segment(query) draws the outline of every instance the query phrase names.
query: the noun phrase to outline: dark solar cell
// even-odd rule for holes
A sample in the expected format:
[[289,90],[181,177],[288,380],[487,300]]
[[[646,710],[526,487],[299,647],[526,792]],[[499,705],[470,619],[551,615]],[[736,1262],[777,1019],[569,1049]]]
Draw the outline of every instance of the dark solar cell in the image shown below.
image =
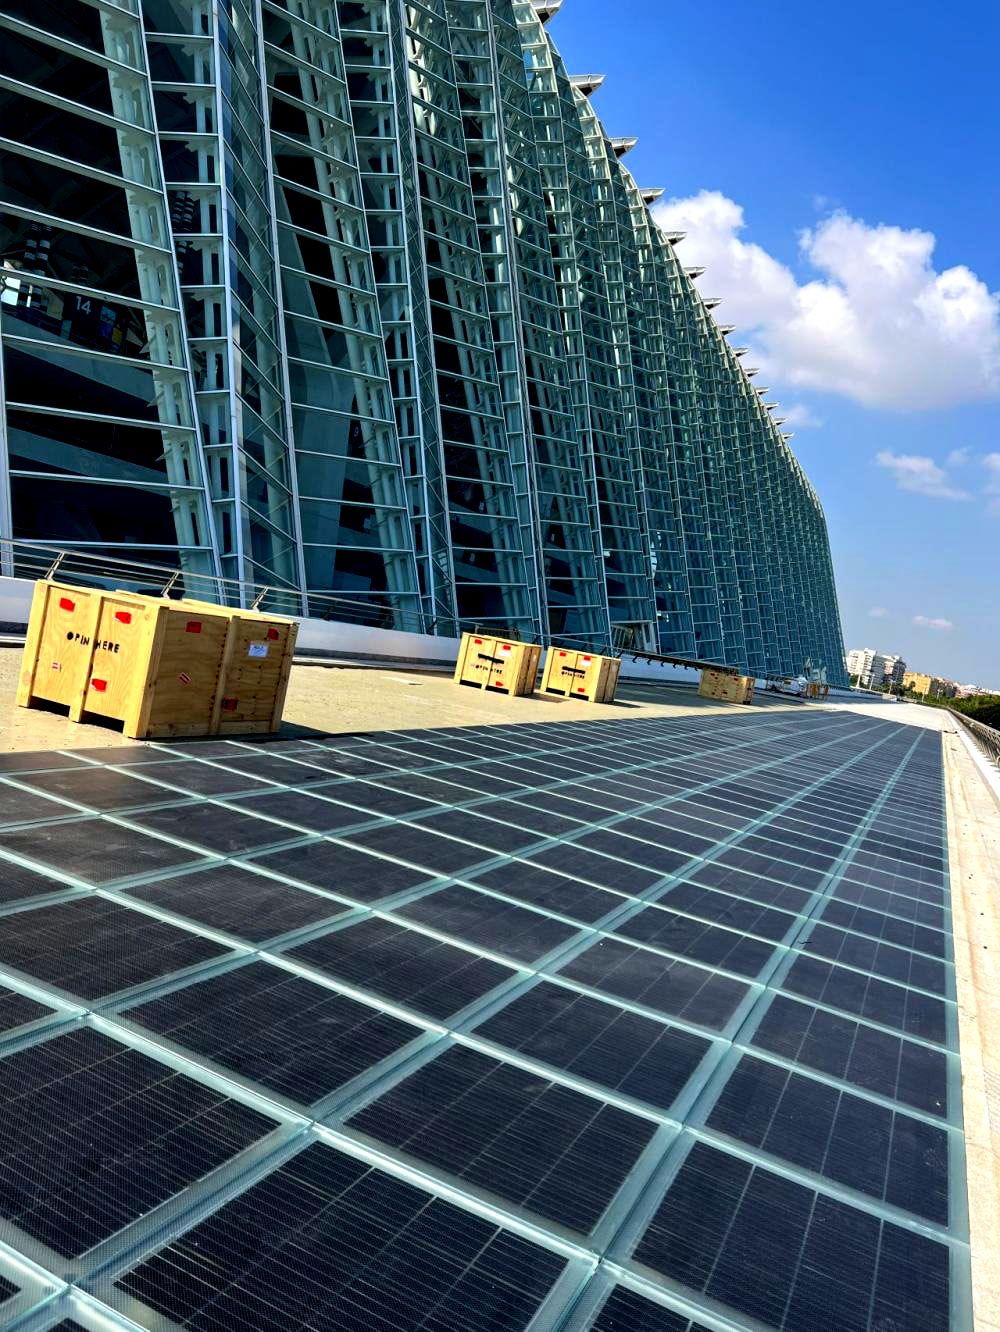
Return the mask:
[[[411,792],[409,788],[421,779],[409,776],[399,779],[407,784],[405,790],[395,789],[389,782],[361,781],[333,782],[318,788],[311,788],[313,792],[365,812],[371,817],[400,816],[435,809],[434,803]],[[355,811],[353,815],[353,822],[363,822],[363,816]]]
[[663,1306],[618,1285],[612,1292],[593,1322],[589,1326],[590,1332],[708,1332],[707,1328],[669,1310]]
[[349,1332],[522,1332],[563,1269],[565,1260],[450,1204],[318,1143],[288,1162],[119,1280],[118,1285],[153,1309],[194,1332],[244,1328],[260,1332],[305,1332],[318,1328]]
[[44,1016],[50,1016],[54,1010],[26,996],[0,985],[0,1032],[6,1032]]
[[500,964],[396,924],[371,917],[347,928],[336,930],[287,951],[286,956],[440,1019],[456,1013],[516,973]]
[[[708,825],[701,823],[701,835],[671,826],[670,810],[664,810],[662,819],[654,812],[640,818],[625,819],[614,826],[614,832],[638,839],[643,843],[652,843],[659,847],[669,848],[686,856],[702,855],[717,844],[718,838],[706,834],[710,832]],[[717,833],[722,834],[724,830],[719,829]]]
[[447,811],[421,819],[421,826],[429,831],[437,832],[464,839],[478,846],[488,848],[496,852],[516,852],[539,841],[538,834],[511,824],[480,817],[477,811]]
[[838,900],[830,900],[819,913],[823,920],[837,926],[943,959],[946,954],[946,936],[942,932],[875,911]]
[[435,770],[434,776],[440,780],[452,782],[464,788],[467,797],[472,793],[479,793],[485,795],[505,795],[512,796],[524,792],[528,786],[535,784],[515,779],[510,767],[505,767],[503,777],[498,773],[496,765],[491,765],[487,768],[454,767]]
[[795,1332],[814,1332],[818,1328],[836,1328],[838,1332],[864,1332],[873,1327],[897,1328],[912,1332],[949,1332],[949,1251],[945,1246],[700,1143],[695,1144],[635,1251],[636,1260],[767,1325]]
[[94,999],[201,962],[227,951],[221,944],[103,898],[88,896],[55,905],[21,911],[4,917],[0,931],[0,962],[38,979],[85,998]]
[[344,839],[364,849],[395,857],[421,867],[429,872],[446,875],[454,874],[495,857],[487,850],[424,830],[423,826],[397,821],[390,825],[351,834]]
[[145,1055],[85,1027],[0,1059],[0,1099],[4,1131],[0,1209],[5,1218],[66,1257],[79,1254],[156,1206],[270,1131],[275,1123],[259,1113]]
[[791,912],[801,912],[806,910],[811,895],[798,887],[753,874],[716,862],[695,865],[686,875],[693,882],[715,887],[734,896]]
[[542,982],[476,1027],[477,1035],[623,1094],[668,1110],[710,1047],[710,1040],[552,983]]
[[947,1059],[944,1053],[865,1025],[843,1016],[821,1010],[776,994],[752,1038],[753,1045],[862,1088],[943,1118],[948,1114]]
[[741,935],[656,906],[648,906],[636,915],[613,926],[617,933],[711,965],[722,967],[754,978],[773,955],[774,950],[771,944]]
[[4,1303],[18,1293],[19,1287],[0,1275],[0,1304]]
[[[196,794],[207,796],[267,789],[266,782],[226,768],[192,760],[182,762],[174,761],[143,769],[146,776],[175,787],[187,794]],[[153,787],[150,803],[155,799],[168,799],[162,788]]]
[[782,988],[829,1006],[940,1044],[947,1040],[946,1005],[940,1000],[868,975],[832,965],[818,958],[800,955],[781,983]]
[[439,931],[523,962],[533,962],[578,933],[574,926],[467,888],[450,887],[395,909],[398,914],[425,924]]
[[629,899],[607,890],[580,883],[569,877],[521,860],[512,860],[493,869],[472,876],[477,884],[508,896],[586,923],[592,923],[623,907]]
[[6,904],[29,898],[51,894],[70,891],[70,885],[52,878],[45,874],[25,867],[11,861],[0,859],[0,903]]
[[141,832],[98,818],[81,818],[68,823],[38,825],[27,829],[0,833],[0,845],[7,851],[41,863],[90,883],[102,885],[121,878],[196,862],[204,858],[197,852],[150,837]]
[[254,859],[256,863],[275,872],[362,902],[375,901],[400,892],[426,880],[429,876],[424,872],[330,841],[318,841],[301,847],[266,853]]
[[948,1133],[943,1129],[767,1062],[744,1055],[722,1091],[708,1120],[709,1127],[848,1187],[893,1204],[943,1226],[948,1224]]
[[669,886],[665,893],[657,895],[656,901],[658,905],[679,910],[720,925],[748,933],[762,936],[775,942],[783,940],[798,923],[797,918],[791,914],[734,896],[729,893],[686,882]]
[[338,901],[288,885],[234,864],[226,864],[134,887],[128,890],[129,895],[255,943],[337,915],[349,909]]
[[192,843],[218,855],[233,855],[262,847],[292,840],[298,835],[295,830],[239,812],[229,807],[205,802],[198,802],[130,815],[131,822],[157,833]]
[[280,821],[311,832],[330,833],[365,822],[370,816],[354,807],[323,797],[333,795],[335,787],[331,787],[321,793],[301,791],[256,793],[249,796],[232,798],[226,807]]
[[128,1019],[163,1035],[195,1053],[210,1058],[235,1073],[308,1106],[421,1035],[421,1029],[277,967],[257,961],[127,1010]]
[[826,874],[826,869],[792,864],[780,858],[743,850],[741,846],[727,848],[716,858],[715,865],[737,868],[751,874],[781,883],[794,885],[806,893],[811,893],[819,886]]
[[76,811],[55,799],[50,799],[40,793],[26,791],[12,785],[0,784],[0,826],[8,826],[53,818],[64,818]]
[[559,1223],[588,1233],[623,1183],[655,1130],[656,1124],[468,1048],[453,1046],[347,1121],[354,1128]]
[[230,754],[219,758],[217,762],[239,773],[284,784],[297,786],[330,779],[326,769],[308,766],[308,755],[300,753],[296,758],[261,752],[251,753],[243,751]]
[[606,938],[592,945],[562,968],[559,974],[588,986],[620,996],[673,1016],[677,1016],[714,1029],[722,1029],[747,993],[746,985],[705,969],[667,958],[661,954]]
[[890,892],[842,878],[834,887],[834,896],[845,901],[862,905],[872,910],[888,914],[903,920],[931,927],[937,930],[945,930],[945,915],[941,906],[922,902],[900,893]]
[[489,817],[507,822],[535,833],[539,839],[559,836],[579,829],[579,821],[570,818],[512,800],[491,800],[474,807],[475,812]]
[[10,775],[63,768],[77,768],[83,766],[79,758],[52,751],[24,751],[22,752],[0,754],[0,772]]
[[611,829],[599,829],[578,838],[574,844],[598,851],[617,860],[638,864],[662,877],[678,871],[690,862],[691,857],[688,852],[622,835],[617,828]]
[[377,763],[360,752],[352,753],[344,749],[329,749],[325,747],[309,755],[309,761],[314,768],[319,768],[330,776],[345,777],[360,777],[377,776],[381,773],[392,771],[382,763]]
[[621,892],[641,892],[658,882],[664,876],[660,871],[647,869],[583,849],[572,843],[565,842],[553,847],[533,853],[528,859],[547,868]]
[[[79,764],[76,768],[24,776],[19,779],[45,793],[104,811],[111,811],[152,804],[172,797],[172,793],[138,780],[128,773]],[[44,813],[38,817],[49,817]]]
[[947,969],[942,962],[862,936],[822,925],[816,925],[802,947],[807,951],[843,964],[865,970],[898,982],[944,995],[947,991]]

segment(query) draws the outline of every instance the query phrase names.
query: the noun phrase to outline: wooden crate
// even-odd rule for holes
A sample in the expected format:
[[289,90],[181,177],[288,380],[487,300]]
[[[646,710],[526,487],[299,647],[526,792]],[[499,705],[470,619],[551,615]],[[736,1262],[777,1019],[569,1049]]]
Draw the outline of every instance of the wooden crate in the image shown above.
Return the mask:
[[541,652],[540,646],[477,634],[467,633],[462,636],[454,678],[457,684],[515,696],[525,696],[534,693]]
[[609,703],[614,700],[621,664],[620,659],[553,647],[547,652],[542,682],[542,692],[598,703]]
[[706,668],[702,671],[699,687],[699,695],[710,699],[748,705],[752,701],[756,681],[754,676],[744,676],[721,670]]
[[205,610],[228,620],[228,631],[222,659],[211,734],[234,735],[274,732],[279,730],[294,654],[299,623],[288,618],[188,599],[181,601],[166,601],[167,606]]
[[[175,602],[126,592],[76,587],[43,581],[36,583],[16,702],[26,708],[45,701],[67,706],[71,720],[79,721],[89,714],[122,721],[124,734],[133,738],[159,738],[273,731],[279,727],[297,625],[200,602]],[[249,653],[251,643],[267,644],[266,653]],[[248,670],[241,653],[255,664]],[[278,639],[266,637],[273,627]]]

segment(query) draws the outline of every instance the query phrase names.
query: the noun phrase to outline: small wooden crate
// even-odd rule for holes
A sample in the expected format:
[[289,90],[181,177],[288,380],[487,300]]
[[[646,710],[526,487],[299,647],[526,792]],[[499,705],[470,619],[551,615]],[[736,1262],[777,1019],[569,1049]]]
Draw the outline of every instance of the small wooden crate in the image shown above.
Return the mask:
[[[249,734],[279,729],[297,625],[281,620],[272,654],[267,636],[273,619],[199,602],[173,602],[117,590],[112,592],[41,581],[36,583],[17,696],[18,705],[28,707],[46,701],[67,706],[71,720],[80,721],[89,714],[122,721],[124,734],[132,738],[189,737],[225,733]],[[250,643],[269,644],[263,656],[248,653]],[[257,672],[245,668],[240,652],[253,659]]]
[[214,723],[211,734],[234,735],[274,732],[279,729],[293,661],[298,625],[295,620],[254,611],[225,607],[189,599],[181,601],[166,601],[168,606],[208,612],[228,620],[228,630],[220,671]]
[[547,652],[542,683],[542,692],[598,703],[611,703],[615,696],[621,664],[619,659],[552,647]]
[[467,633],[462,636],[454,678],[454,683],[513,696],[526,696],[534,693],[541,651],[541,646],[475,634]]
[[752,702],[756,679],[752,676],[744,676],[725,671],[705,668],[702,673],[699,685],[699,695],[714,700],[742,704],[748,704]]

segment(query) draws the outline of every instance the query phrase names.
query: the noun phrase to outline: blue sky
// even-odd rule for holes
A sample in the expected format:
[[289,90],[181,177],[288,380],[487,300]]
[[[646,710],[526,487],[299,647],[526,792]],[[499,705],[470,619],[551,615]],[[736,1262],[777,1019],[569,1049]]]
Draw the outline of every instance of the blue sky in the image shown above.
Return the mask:
[[796,433],[792,444],[823,499],[831,534],[846,644],[902,653],[918,669],[1000,687],[1000,82],[996,77],[1000,8],[973,0],[944,11],[921,1],[811,5],[781,0],[755,5],[728,0],[567,0],[549,29],[573,73],[603,72],[608,79],[592,101],[612,135],[637,134],[641,141],[626,160],[640,185],[665,187],[663,220],[689,233],[677,252],[689,265],[706,264],[701,291],[725,298],[717,316],[738,326],[730,340],[753,348],[750,356]]

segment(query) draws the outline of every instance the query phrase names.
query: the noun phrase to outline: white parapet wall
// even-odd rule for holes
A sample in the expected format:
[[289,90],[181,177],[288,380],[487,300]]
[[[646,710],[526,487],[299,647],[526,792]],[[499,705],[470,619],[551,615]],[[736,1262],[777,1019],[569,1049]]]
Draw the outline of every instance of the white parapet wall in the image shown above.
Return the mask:
[[[447,666],[457,661],[459,639],[391,630],[343,622],[305,618],[300,621],[296,652],[298,658],[377,660],[392,662]],[[634,659],[626,653],[622,656],[621,678],[636,681],[659,682],[697,687],[700,675],[699,669]],[[29,617],[34,584],[31,580],[0,577],[0,623],[16,628],[26,626]]]

